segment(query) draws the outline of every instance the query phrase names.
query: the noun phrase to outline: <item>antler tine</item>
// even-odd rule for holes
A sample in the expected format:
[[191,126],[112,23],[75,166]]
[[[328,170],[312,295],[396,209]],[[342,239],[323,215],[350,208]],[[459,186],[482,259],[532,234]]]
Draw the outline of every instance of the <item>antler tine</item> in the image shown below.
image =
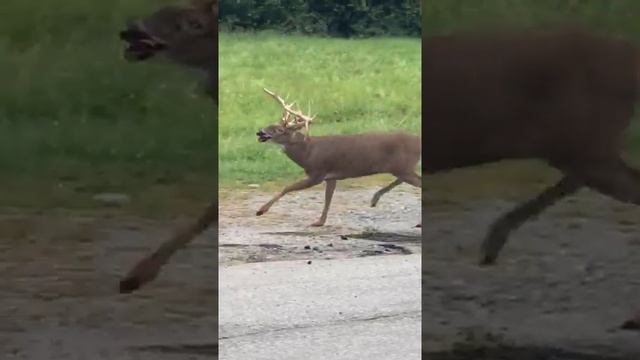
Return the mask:
[[273,92],[265,88],[263,88],[264,91],[271,96],[277,101],[281,104],[282,107],[286,109],[287,107],[287,105],[285,101],[280,96]]
[[[274,92],[271,91],[265,88],[262,89],[277,101],[283,108],[284,112],[282,120],[286,126],[292,126],[297,125],[303,121],[308,132],[308,124],[313,121],[315,116],[309,116],[304,114],[300,111],[294,109],[295,102],[287,104],[285,100]],[[293,121],[287,121],[292,114],[294,117]],[[309,113],[310,111],[310,102],[309,104]]]
[[291,105],[287,105],[284,99],[280,96],[276,94],[276,93],[265,88],[263,88],[264,91],[272,97],[280,104],[283,109],[283,113],[281,121],[282,121],[285,126],[289,124],[288,120],[291,113],[289,110]]

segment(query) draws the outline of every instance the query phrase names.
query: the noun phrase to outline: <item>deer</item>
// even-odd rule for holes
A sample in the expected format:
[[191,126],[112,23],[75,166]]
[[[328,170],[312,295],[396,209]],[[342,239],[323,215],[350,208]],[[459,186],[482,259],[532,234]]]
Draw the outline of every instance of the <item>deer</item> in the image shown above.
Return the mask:
[[[119,38],[125,42],[123,56],[126,61],[134,63],[144,62],[156,58],[163,58],[184,67],[196,70],[201,73],[205,80],[204,86],[205,94],[210,97],[217,108],[218,102],[218,37],[217,0],[195,0],[190,3],[182,5],[172,5],[163,7],[144,18],[129,20],[125,30],[119,33]],[[216,196],[193,225],[178,231],[170,238],[164,242],[153,252],[139,261],[125,276],[119,283],[119,293],[130,293],[139,289],[156,278],[163,267],[178,250],[186,246],[194,239],[208,228],[215,225],[218,219],[218,201]]]
[[286,187],[270,200],[259,208],[255,215],[261,216],[267,213],[276,202],[288,193],[303,190],[325,182],[325,196],[324,205],[320,218],[310,225],[316,227],[323,226],[326,222],[333,195],[338,181],[350,178],[357,178],[377,174],[390,174],[396,177],[393,182],[377,191],[372,198],[370,204],[374,208],[382,196],[400,184],[405,183],[421,188],[421,177],[414,171],[421,158],[421,140],[419,136],[403,132],[377,133],[368,133],[349,135],[309,136],[309,126],[316,118],[292,107],[294,103],[287,104],[285,100],[274,92],[265,88],[264,92],[277,101],[283,111],[280,121],[260,129],[256,134],[260,143],[269,142],[280,145],[287,157],[303,169],[307,177]]
[[[463,31],[427,36],[423,39],[423,127],[425,154],[423,170],[431,175],[468,167],[508,160],[538,159],[561,172],[561,178],[536,196],[517,205],[498,217],[490,226],[481,244],[479,262],[481,266],[493,265],[512,232],[556,203],[583,188],[590,189],[625,203],[640,204],[640,172],[628,165],[621,155],[624,138],[640,94],[640,51],[636,45],[624,39],[594,32],[579,26],[570,25],[545,28],[497,29],[471,32]],[[635,322],[640,323],[640,316],[636,316]]]

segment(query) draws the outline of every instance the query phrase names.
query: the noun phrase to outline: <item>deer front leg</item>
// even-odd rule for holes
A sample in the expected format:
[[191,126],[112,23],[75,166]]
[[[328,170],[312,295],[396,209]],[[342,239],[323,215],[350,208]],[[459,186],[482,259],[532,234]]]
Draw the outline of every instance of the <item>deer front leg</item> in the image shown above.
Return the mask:
[[312,224],[310,225],[315,227],[323,226],[326,221],[327,216],[330,206],[333,194],[335,190],[337,182],[336,180],[326,180],[325,200],[324,207],[320,219]]
[[285,195],[290,192],[297,191],[309,188],[318,184],[322,182],[322,178],[309,177],[286,187],[277,195],[265,204],[257,211],[256,215],[260,216],[266,213],[270,208],[273,204]]

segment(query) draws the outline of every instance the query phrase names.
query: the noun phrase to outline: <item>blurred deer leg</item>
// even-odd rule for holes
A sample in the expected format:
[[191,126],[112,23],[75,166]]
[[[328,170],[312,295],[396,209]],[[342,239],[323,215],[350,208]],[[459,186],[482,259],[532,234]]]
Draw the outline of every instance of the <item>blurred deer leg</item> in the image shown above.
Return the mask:
[[151,281],[157,277],[162,267],[176,252],[194,239],[211,225],[217,221],[218,217],[218,202],[217,199],[211,202],[197,222],[188,227],[177,232],[169,239],[160,245],[153,253],[139,261],[120,282],[120,293],[129,293],[138,289],[145,284]]
[[337,182],[336,180],[327,180],[326,182],[325,197],[325,201],[323,210],[320,219],[310,226],[323,226],[327,218],[328,210],[329,210],[333,194],[335,190]]
[[559,182],[548,188],[536,197],[516,206],[515,208],[504,214],[492,224],[489,231],[482,244],[481,251],[481,257],[480,264],[487,265],[494,263],[507,240],[509,234],[531,218],[538,215],[547,208],[561,199],[574,193],[583,186],[575,179],[565,175]]
[[[418,175],[414,173],[410,173],[408,174],[403,174],[399,176],[397,176],[399,180],[400,180],[416,187],[421,188],[422,188],[422,184],[421,177]],[[415,226],[416,227],[421,227],[421,222]]]
[[381,196],[388,192],[394,188],[402,183],[402,180],[398,179],[397,179],[393,181],[393,182],[379,190],[373,195],[371,202],[371,207],[375,207],[377,204]]
[[[640,205],[640,172],[626,164],[622,159],[616,156],[613,160],[608,161],[590,162],[587,169],[579,174],[584,180],[585,185],[603,194],[622,202]],[[623,323],[620,327],[625,330],[640,330],[640,312],[636,312],[632,317]]]
[[265,204],[257,211],[256,215],[258,216],[262,215],[268,211],[273,204],[285,195],[290,192],[297,191],[309,188],[318,184],[322,182],[322,178],[307,178],[286,187],[277,195]]

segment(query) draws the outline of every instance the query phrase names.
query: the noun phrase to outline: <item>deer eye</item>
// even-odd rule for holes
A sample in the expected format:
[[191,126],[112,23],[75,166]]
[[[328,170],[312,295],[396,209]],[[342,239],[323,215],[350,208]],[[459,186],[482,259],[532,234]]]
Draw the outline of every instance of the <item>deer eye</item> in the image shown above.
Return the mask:
[[279,135],[280,134],[284,133],[284,129],[280,128],[277,128],[276,131]]

